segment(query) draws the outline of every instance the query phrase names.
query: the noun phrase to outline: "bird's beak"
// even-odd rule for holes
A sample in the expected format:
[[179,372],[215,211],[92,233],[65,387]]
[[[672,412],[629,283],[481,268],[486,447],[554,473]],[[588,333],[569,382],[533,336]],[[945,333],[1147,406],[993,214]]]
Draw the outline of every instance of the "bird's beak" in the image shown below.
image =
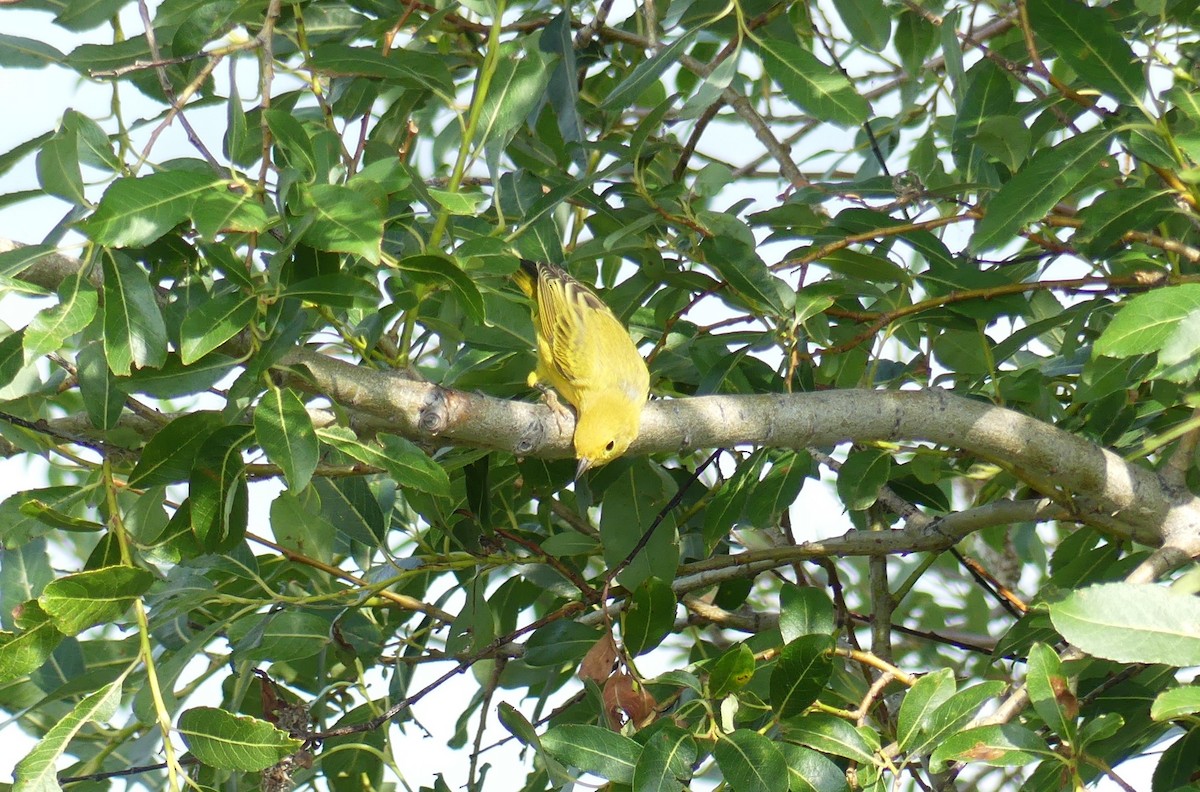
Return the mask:
[[577,482],[592,466],[592,460],[585,458],[580,458],[578,462],[575,478]]

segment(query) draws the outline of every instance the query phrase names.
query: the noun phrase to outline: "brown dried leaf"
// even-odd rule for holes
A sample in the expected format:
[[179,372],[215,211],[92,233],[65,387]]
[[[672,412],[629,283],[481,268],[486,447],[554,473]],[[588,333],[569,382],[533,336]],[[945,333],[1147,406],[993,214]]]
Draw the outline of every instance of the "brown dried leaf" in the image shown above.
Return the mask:
[[611,634],[606,634],[595,643],[582,660],[579,668],[578,675],[581,679],[594,681],[600,683],[609,677],[612,673],[617,656],[617,650],[615,642]]
[[628,681],[628,685],[623,684],[615,686],[617,693],[617,702],[633,724],[640,728],[652,722],[657,713],[657,702],[645,687],[635,682],[631,676],[622,673],[614,676],[613,680],[623,676]]
[[628,676],[624,674],[617,674],[610,677],[605,681],[602,692],[603,705],[608,724],[614,731],[619,730],[624,721],[621,711],[620,701],[621,695],[620,688],[629,683],[622,679]]
[[1068,681],[1063,676],[1055,675],[1050,678],[1051,687],[1055,697],[1065,716],[1072,720],[1078,716],[1079,710],[1079,704],[1074,692],[1070,690]]
[[985,761],[997,760],[1005,756],[1006,752],[981,741],[977,743],[970,749],[960,754],[962,758]]

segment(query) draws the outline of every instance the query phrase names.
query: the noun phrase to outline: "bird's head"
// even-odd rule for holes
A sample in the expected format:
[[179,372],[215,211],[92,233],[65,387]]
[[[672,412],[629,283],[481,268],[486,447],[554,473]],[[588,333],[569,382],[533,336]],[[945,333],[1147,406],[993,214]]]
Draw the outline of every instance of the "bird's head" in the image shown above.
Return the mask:
[[624,453],[638,435],[643,402],[633,400],[623,393],[599,394],[583,402],[578,411],[579,416],[574,434],[574,445],[578,461],[577,478],[589,469],[607,464]]

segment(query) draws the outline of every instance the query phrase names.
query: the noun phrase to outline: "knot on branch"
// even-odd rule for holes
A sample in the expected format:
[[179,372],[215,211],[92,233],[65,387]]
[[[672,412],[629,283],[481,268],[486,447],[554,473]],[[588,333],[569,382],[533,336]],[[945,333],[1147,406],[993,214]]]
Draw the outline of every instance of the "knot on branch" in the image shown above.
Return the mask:
[[449,427],[451,420],[451,401],[456,397],[456,392],[439,386],[433,386],[429,391],[426,399],[419,410],[418,426],[421,431],[431,436],[437,436]]
[[513,453],[518,457],[526,455],[544,444],[547,438],[547,433],[545,421],[539,418],[531,422],[528,422],[518,438],[513,448]]

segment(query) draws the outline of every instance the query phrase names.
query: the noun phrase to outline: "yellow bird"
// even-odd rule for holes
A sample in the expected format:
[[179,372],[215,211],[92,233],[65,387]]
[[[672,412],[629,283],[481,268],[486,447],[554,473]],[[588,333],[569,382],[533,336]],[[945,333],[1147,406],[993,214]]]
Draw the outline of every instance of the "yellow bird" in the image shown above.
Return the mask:
[[[552,386],[577,410],[574,445],[578,462],[577,477],[592,467],[603,465],[623,454],[639,433],[642,409],[648,397],[649,377],[647,366],[628,333],[609,307],[592,291],[556,265],[523,260],[515,278],[521,289],[534,300],[538,359],[536,370],[528,376],[531,387]],[[549,393],[551,408],[562,409]]]

